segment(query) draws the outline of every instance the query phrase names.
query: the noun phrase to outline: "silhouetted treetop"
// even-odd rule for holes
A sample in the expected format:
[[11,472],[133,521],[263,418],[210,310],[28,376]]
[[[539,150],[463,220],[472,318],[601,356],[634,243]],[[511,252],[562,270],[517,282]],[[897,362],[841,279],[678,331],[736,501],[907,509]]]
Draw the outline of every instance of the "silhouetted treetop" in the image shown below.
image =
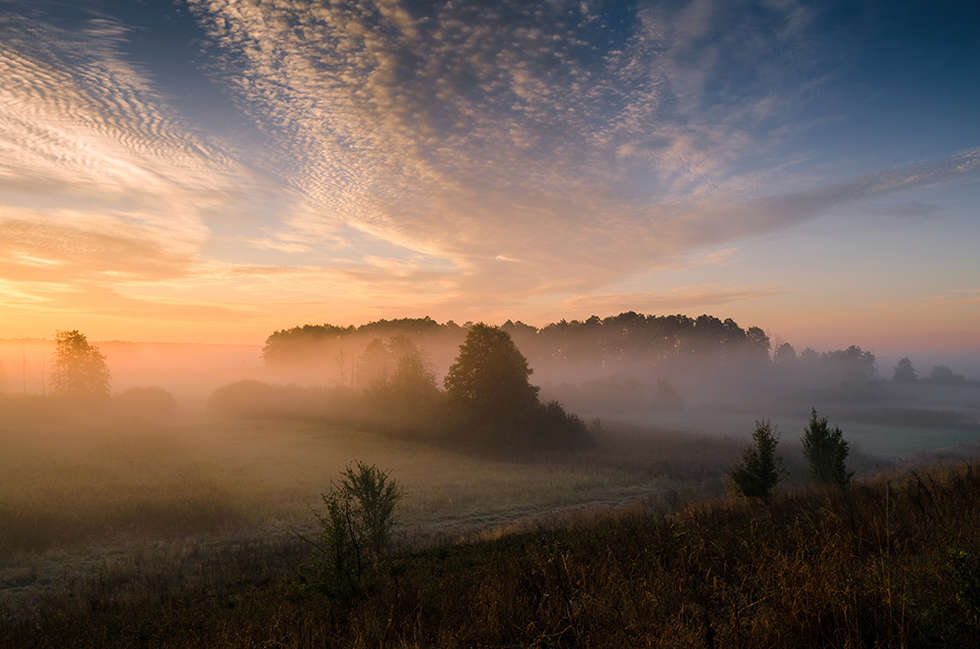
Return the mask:
[[932,368],[927,380],[938,385],[965,385],[969,383],[965,376],[954,373],[952,369],[944,365],[939,365]]
[[894,382],[907,383],[918,381],[918,375],[911,362],[908,357],[900,359],[894,371],[893,378]]
[[77,330],[57,331],[55,343],[55,357],[51,376],[55,392],[62,396],[87,399],[96,398],[108,398],[110,390],[109,381],[110,374],[103,355],[98,348],[88,342],[86,336]]
[[[830,381],[862,382],[872,380],[876,374],[876,360],[873,354],[856,346],[822,353],[807,349],[798,356],[792,346],[785,342],[773,354],[770,336],[758,326],[743,328],[731,318],[722,319],[706,314],[693,317],[682,315],[649,315],[627,311],[604,318],[594,315],[584,320],[561,320],[538,328],[520,321],[507,320],[499,329],[509,336],[533,366],[545,374],[599,368],[606,372],[640,363],[649,367],[662,363],[683,363],[690,360],[705,368],[777,367],[823,377]],[[456,348],[475,325],[469,322],[461,326],[452,321],[442,324],[429,317],[374,321],[359,326],[309,325],[276,331],[267,339],[263,354],[268,365],[318,362],[310,352],[310,345],[339,349],[349,340],[361,340],[353,354],[360,354],[371,340],[405,336],[426,350]],[[438,366],[445,368],[451,359],[444,356]],[[325,350],[323,358],[332,358]]]
[[450,367],[444,381],[448,396],[451,400],[464,406],[468,412],[486,415],[511,411],[524,412],[537,404],[538,388],[529,384],[529,377],[532,372],[526,359],[517,348],[508,334],[500,328],[480,323],[471,327],[455,361]]

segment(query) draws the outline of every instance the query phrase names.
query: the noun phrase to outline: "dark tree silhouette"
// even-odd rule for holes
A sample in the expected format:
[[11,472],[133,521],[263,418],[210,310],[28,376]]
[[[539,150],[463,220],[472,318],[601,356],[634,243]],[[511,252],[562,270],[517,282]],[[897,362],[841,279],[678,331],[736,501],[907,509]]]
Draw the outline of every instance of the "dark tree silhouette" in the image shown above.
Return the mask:
[[780,478],[785,473],[780,459],[776,457],[775,450],[778,443],[778,437],[768,420],[757,421],[753,436],[755,447],[746,450],[741,461],[731,472],[731,477],[740,492],[747,497],[753,497],[768,501]]
[[821,484],[835,484],[845,488],[850,482],[853,472],[847,472],[846,461],[850,446],[844,439],[840,427],[830,428],[826,417],[819,417],[815,408],[811,412],[809,424],[804,430],[802,441],[803,452],[810,465],[811,475]]
[[893,379],[895,382],[908,383],[917,381],[918,377],[917,373],[908,357],[900,359],[894,371]]
[[443,383],[452,402],[461,406],[466,412],[482,419],[492,419],[511,413],[526,413],[537,405],[538,388],[530,384],[529,377],[532,372],[525,358],[516,347],[508,334],[500,328],[480,323],[471,327],[455,361],[450,367]]
[[568,413],[555,400],[543,405],[538,400],[538,388],[530,384],[529,377],[532,372],[525,358],[514,344],[508,333],[499,328],[480,323],[472,326],[444,380],[451,409],[464,432],[482,445],[500,448],[526,448],[545,446],[566,448],[591,444],[591,438],[584,424],[577,416]]
[[93,399],[108,398],[110,393],[109,379],[110,375],[104,356],[97,347],[88,343],[86,336],[77,330],[57,331],[54,363],[51,375],[53,387],[56,394],[72,398]]

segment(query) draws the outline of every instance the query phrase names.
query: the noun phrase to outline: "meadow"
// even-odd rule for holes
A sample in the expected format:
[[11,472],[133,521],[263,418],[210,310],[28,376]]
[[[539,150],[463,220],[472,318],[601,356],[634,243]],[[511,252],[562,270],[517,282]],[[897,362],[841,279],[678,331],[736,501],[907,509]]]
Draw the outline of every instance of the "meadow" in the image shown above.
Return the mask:
[[857,647],[969,647],[980,626],[980,508],[980,464],[861,481],[847,490],[809,488],[784,493],[767,505],[740,499],[705,500],[685,505],[643,503],[618,511],[575,516],[496,537],[399,548],[380,572],[351,598],[332,597],[310,587],[304,568],[311,556],[300,543],[253,542],[145,564],[136,578],[109,572],[75,584],[71,595],[45,597],[20,618],[5,610],[0,646],[9,647],[552,647],[732,647],[736,646]]
[[[765,534],[763,556],[777,557],[783,570],[807,572],[830,551],[837,570],[869,569],[849,555],[857,546],[889,564],[843,592],[822,572],[823,591],[808,594],[834,618],[826,623],[842,646],[853,646],[869,623],[885,647],[919,633],[920,620],[894,619],[895,600],[887,601],[889,619],[882,618],[883,579],[893,579],[888,535],[911,533],[888,519],[915,517],[913,533],[958,531],[950,540],[909,540],[895,550],[911,563],[929,542],[928,581],[949,578],[976,556],[976,541],[965,525],[977,481],[975,466],[963,474],[941,474],[913,501],[910,495],[880,516],[881,483],[854,488],[853,502],[826,491],[805,491],[808,480],[792,419],[785,420],[780,451],[787,469],[778,507],[767,511],[733,497],[726,475],[745,447],[751,416],[702,409],[660,414],[661,426],[592,422],[595,445],[574,450],[540,450],[515,455],[453,448],[310,416],[238,417],[187,409],[166,414],[123,408],[121,399],[99,407],[81,407],[41,396],[4,398],[0,439],[0,620],[8,631],[0,646],[376,646],[473,646],[484,636],[489,646],[607,646],[643,638],[727,647],[715,638],[756,632],[766,645],[770,626],[802,638],[798,623],[822,625],[807,612],[766,612],[779,619],[752,621],[757,603],[743,599],[760,587],[761,597],[791,597],[779,590],[807,576],[787,573],[785,582],[752,585],[768,567],[749,563],[733,583],[696,586],[698,570],[710,581],[753,553],[753,534]],[[304,586],[317,532],[315,512],[343,469],[356,460],[386,468],[403,489],[395,528],[397,564],[380,590],[343,605]],[[848,464],[864,477],[896,468],[896,463],[854,449]],[[935,452],[945,437],[882,427],[880,446],[910,434],[917,448]],[[830,550],[803,547],[803,526],[827,537]],[[700,563],[679,576],[675,564],[656,563],[673,553]],[[841,620],[833,598],[845,597],[862,621]],[[633,611],[620,629],[607,629],[612,610]],[[473,616],[439,593],[459,589]],[[928,613],[928,634],[947,633],[934,613]],[[637,590],[636,575],[665,591]],[[539,598],[533,605],[521,598],[529,587]],[[908,582],[902,598],[921,586]],[[552,608],[558,594],[565,598],[560,610]],[[866,550],[872,534],[878,549]]]
[[163,419],[59,408],[39,397],[7,399],[0,427],[0,476],[0,598],[11,608],[30,604],[46,594],[65,589],[70,577],[84,578],[110,569],[121,573],[138,571],[148,557],[181,557],[204,548],[272,541],[288,543],[311,531],[315,520],[310,509],[322,505],[320,498],[345,466],[356,459],[386,468],[401,483],[405,496],[399,509],[398,534],[403,543],[419,545],[455,539],[471,534],[490,534],[567,510],[615,507],[645,499],[676,499],[723,494],[724,473],[744,446],[739,440],[667,432],[609,427],[596,447],[574,453],[542,452],[519,459],[464,453],[321,421],[282,419],[231,419],[184,413]]

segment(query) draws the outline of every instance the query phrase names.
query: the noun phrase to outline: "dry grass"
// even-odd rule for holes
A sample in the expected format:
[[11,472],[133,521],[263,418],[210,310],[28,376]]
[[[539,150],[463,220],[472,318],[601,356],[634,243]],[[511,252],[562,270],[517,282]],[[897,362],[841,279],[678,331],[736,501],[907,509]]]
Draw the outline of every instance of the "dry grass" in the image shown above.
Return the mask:
[[783,495],[767,507],[742,501],[708,501],[670,513],[644,509],[476,542],[436,547],[398,555],[391,571],[351,604],[336,603],[300,585],[302,549],[293,544],[253,545],[148,566],[141,579],[114,583],[110,575],[76,588],[74,597],[54,598],[39,605],[31,617],[0,624],[0,645],[14,647],[575,647],[934,647],[970,647],[980,629],[980,525],[980,464],[861,483],[847,492],[814,490]]

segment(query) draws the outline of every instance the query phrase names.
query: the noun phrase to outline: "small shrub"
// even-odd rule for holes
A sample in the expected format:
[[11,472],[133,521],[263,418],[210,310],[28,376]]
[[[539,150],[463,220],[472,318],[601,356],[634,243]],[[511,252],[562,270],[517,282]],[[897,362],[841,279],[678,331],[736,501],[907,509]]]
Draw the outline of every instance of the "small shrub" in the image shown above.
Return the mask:
[[324,513],[314,512],[321,527],[319,542],[314,542],[320,553],[314,567],[314,581],[319,590],[346,600],[361,593],[368,584],[382,574],[390,549],[395,507],[401,497],[400,487],[386,472],[373,465],[358,462],[343,471],[341,481],[321,496],[326,508]]

